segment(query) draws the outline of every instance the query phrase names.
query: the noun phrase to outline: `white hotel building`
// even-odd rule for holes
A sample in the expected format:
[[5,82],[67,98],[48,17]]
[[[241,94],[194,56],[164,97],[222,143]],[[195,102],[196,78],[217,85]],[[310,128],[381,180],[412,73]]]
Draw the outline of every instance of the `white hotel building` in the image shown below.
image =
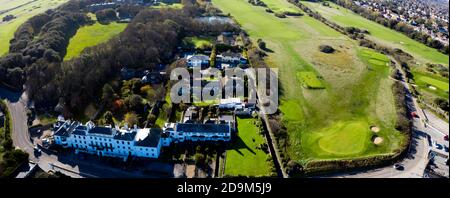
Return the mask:
[[120,157],[125,160],[130,156],[134,156],[148,158],[158,158],[160,153],[160,149],[162,145],[161,134],[161,129],[155,128],[137,129],[136,127],[132,129],[120,129],[108,127],[102,127],[96,126],[91,122],[89,122],[84,125],[75,121],[68,121],[62,122],[60,121],[55,124],[54,133],[55,144],[60,145],[65,148],[74,148],[76,153],[83,152],[93,154],[100,156]]
[[73,121],[58,121],[53,128],[55,144],[60,145],[65,148],[74,148],[76,153],[82,152],[93,154],[100,156],[119,157],[125,160],[131,156],[147,158],[157,158],[159,157],[162,146],[169,146],[172,142],[175,143],[187,141],[222,141],[226,142],[231,140],[231,123],[209,124],[185,123],[166,123],[164,129],[154,128],[149,128],[139,129],[135,127],[132,129],[124,128],[120,129],[116,128],[95,126],[91,121],[83,125],[79,122]]

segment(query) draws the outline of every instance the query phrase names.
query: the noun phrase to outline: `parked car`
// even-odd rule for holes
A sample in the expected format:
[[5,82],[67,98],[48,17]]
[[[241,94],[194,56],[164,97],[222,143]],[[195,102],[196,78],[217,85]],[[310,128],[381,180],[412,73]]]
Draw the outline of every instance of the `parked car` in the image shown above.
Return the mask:
[[437,144],[436,142],[435,147],[436,149],[441,150],[443,149],[443,146],[441,144]]
[[397,170],[404,170],[404,165],[400,163],[396,163],[396,165],[395,163],[393,167]]
[[34,152],[40,154],[41,153],[41,149],[39,148],[37,147],[39,146],[35,146],[34,148]]
[[415,118],[419,118],[418,114],[415,112],[411,112],[411,117]]
[[445,141],[449,141],[448,136],[449,135],[445,135],[444,138]]

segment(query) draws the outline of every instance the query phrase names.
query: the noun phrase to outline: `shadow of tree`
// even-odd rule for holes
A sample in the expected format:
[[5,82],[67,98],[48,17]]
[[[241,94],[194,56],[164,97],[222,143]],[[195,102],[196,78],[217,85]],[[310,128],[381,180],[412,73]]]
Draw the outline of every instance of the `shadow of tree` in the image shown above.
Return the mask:
[[239,150],[242,149],[246,149],[253,154],[256,155],[255,151],[247,145],[246,144],[241,138],[242,137],[236,137],[235,141],[232,143],[231,148],[237,152],[241,155],[244,156],[244,154]]

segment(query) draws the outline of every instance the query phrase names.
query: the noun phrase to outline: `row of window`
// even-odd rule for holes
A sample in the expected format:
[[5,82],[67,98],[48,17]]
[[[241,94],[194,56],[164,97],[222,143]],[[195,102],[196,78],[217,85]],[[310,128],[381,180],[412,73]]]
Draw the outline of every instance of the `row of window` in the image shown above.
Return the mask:
[[[87,149],[89,148],[85,145],[84,146],[82,145],[74,144],[72,145],[74,148]],[[122,155],[129,154],[130,154],[130,152],[124,151],[119,151],[119,154],[124,154]],[[150,154],[148,152],[144,154],[147,156],[150,156]],[[153,157],[155,157],[155,155],[153,152],[151,155]],[[110,151],[112,152],[113,150],[106,149],[106,151]],[[139,149],[142,150],[142,148]],[[148,150],[147,148],[146,150]]]
[[[89,135],[88,139],[93,140],[97,140],[109,142],[111,142],[113,141],[109,138],[92,137],[91,137]],[[120,144],[126,144],[130,145],[130,142],[128,141],[126,142],[122,140],[123,141],[116,140],[117,145],[118,144],[122,143]],[[74,138],[77,139],[77,138],[80,139],[86,139],[86,136],[76,135],[74,135]]]

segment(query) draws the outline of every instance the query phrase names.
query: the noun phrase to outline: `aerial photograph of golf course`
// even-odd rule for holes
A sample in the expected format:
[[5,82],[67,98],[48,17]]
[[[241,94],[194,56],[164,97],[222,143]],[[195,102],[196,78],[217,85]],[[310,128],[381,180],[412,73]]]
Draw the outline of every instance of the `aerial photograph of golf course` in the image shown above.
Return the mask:
[[[391,69],[389,60],[386,56],[369,49],[358,46],[355,42],[311,17],[306,15],[299,17],[278,18],[259,7],[253,6],[243,0],[212,0],[213,4],[220,8],[225,13],[229,13],[247,32],[253,40],[263,39],[271,51],[266,59],[270,66],[278,68],[280,72],[281,94],[281,105],[282,119],[287,128],[289,139],[287,150],[289,156],[307,166],[309,161],[356,158],[393,153],[407,139],[394,128],[396,114],[391,88],[392,82],[389,78]],[[302,11],[283,0],[263,0],[268,6],[277,5],[273,10],[280,9],[294,9],[297,13]],[[324,54],[319,51],[319,45],[332,45],[338,52],[331,54]],[[381,142],[374,143],[374,136],[382,138]],[[377,128],[376,133],[370,128],[374,126]],[[302,86],[301,81],[306,82],[307,86]]]

